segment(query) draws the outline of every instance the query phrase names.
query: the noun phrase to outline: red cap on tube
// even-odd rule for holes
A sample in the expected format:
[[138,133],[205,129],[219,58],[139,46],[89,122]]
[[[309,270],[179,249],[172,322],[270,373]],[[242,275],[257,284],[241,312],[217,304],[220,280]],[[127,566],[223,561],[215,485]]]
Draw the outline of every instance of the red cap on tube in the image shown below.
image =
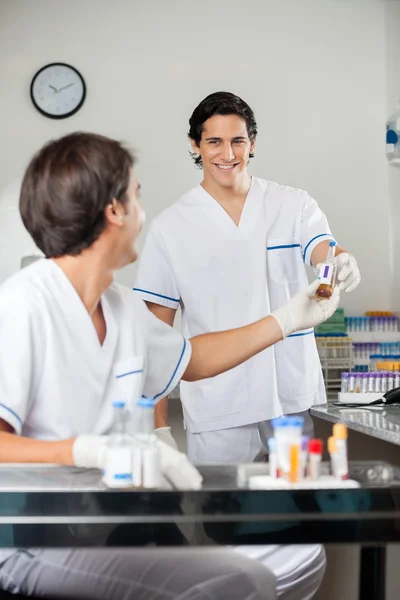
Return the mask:
[[320,439],[313,439],[309,441],[308,449],[309,453],[318,454],[322,454],[323,450],[323,441]]

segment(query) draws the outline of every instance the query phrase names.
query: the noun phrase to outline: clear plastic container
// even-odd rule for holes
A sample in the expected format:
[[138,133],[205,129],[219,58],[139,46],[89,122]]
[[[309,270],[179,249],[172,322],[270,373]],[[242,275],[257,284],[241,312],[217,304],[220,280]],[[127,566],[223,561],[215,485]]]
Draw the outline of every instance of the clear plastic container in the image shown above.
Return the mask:
[[108,487],[115,488],[128,487],[132,486],[132,438],[126,431],[127,415],[124,401],[114,401],[112,404],[114,413],[112,430],[107,443],[105,457],[105,463],[103,473],[103,481]]
[[280,417],[272,420],[272,425],[276,442],[276,446],[278,467],[280,474],[285,477],[289,475],[290,471],[290,450],[291,446],[298,444],[301,449],[302,430],[304,425],[304,420],[302,417],[292,416],[287,416],[285,417]]
[[349,373],[348,382],[348,392],[350,393],[354,393],[355,391],[355,383],[356,373],[352,372]]
[[342,372],[341,377],[341,392],[343,393],[347,393],[349,388],[349,373],[347,372]]
[[368,391],[368,373],[361,373],[361,393],[367,393]]
[[377,393],[381,393],[382,391],[381,387],[382,385],[382,373],[376,373],[375,376],[375,388],[374,392]]
[[368,392],[371,393],[375,392],[375,382],[376,374],[374,373],[369,373],[368,376]]
[[387,391],[394,389],[394,373],[392,372],[387,372]]
[[388,390],[388,381],[387,372],[382,372],[381,375],[381,393],[383,394],[387,392]]

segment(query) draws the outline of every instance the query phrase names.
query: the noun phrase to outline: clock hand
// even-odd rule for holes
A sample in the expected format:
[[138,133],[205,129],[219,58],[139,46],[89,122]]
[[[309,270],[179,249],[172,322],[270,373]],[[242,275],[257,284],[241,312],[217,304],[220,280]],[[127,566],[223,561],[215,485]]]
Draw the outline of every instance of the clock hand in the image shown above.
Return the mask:
[[76,84],[73,83],[71,83],[63,87],[58,90],[60,93],[63,90],[68,88]]
[[58,93],[59,89],[58,91],[57,88],[53,87],[55,86],[49,85],[50,88],[54,90],[54,93]]

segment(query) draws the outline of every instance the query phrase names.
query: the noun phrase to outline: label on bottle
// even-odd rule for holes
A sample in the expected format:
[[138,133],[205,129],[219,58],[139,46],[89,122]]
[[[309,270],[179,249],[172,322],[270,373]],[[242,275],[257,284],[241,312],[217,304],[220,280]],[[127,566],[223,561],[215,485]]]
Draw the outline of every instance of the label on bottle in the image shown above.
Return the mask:
[[319,276],[318,278],[320,282],[322,284],[332,285],[332,282],[334,273],[334,269],[333,265],[323,264],[320,266]]
[[132,453],[130,448],[126,447],[117,447],[113,448],[108,448],[106,454],[105,465],[103,477],[104,483],[109,487],[127,487],[132,485]]

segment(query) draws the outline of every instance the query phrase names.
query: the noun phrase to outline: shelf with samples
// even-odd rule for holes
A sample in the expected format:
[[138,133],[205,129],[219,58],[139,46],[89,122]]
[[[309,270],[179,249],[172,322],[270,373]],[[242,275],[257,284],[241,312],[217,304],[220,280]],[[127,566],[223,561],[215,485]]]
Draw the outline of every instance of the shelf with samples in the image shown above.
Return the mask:
[[338,309],[330,319],[318,327],[315,332],[318,350],[326,389],[329,397],[335,396],[341,388],[342,373],[375,371],[377,363],[384,361],[400,362],[400,341],[399,318],[390,312],[372,311],[362,316],[345,317],[343,309]]

